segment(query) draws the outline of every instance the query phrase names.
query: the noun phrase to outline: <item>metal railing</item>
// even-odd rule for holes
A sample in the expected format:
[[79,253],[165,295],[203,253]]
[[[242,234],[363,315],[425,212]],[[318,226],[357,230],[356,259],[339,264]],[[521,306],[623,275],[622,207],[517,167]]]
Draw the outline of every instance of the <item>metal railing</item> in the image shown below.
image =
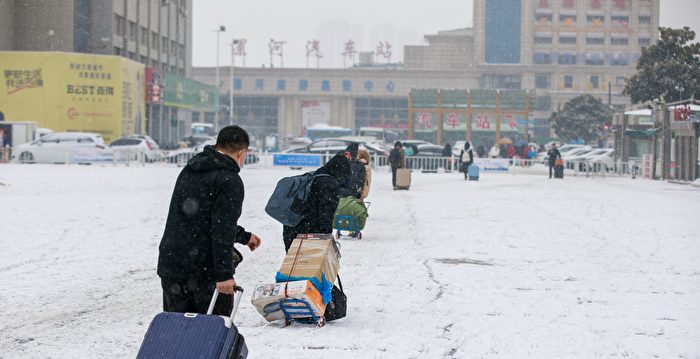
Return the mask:
[[[40,163],[63,164],[86,164],[97,163],[119,165],[136,165],[159,164],[183,166],[198,153],[184,150],[173,151],[157,158],[149,158],[145,151],[135,150],[119,150],[100,156],[83,153],[79,150],[68,150],[57,148],[34,148],[30,151],[23,149],[6,148],[0,148],[0,163]],[[566,176],[600,177],[617,176],[642,177],[642,171],[638,162],[623,162],[619,161],[612,163],[579,160],[564,162]],[[439,172],[452,173],[461,172],[461,164],[457,157],[406,156],[405,161],[405,167],[418,172],[433,173]],[[522,159],[514,158],[508,160],[508,173],[515,174],[524,174],[547,175],[549,171],[548,161],[533,159]],[[275,167],[274,156],[280,153],[263,152],[259,153],[247,153],[245,168],[270,168]],[[371,164],[374,169],[389,170],[388,156],[373,154]],[[315,157],[320,156],[320,165],[325,164],[336,153],[326,153],[321,155],[305,154],[294,154],[294,155]],[[302,168],[291,165],[282,167]]]

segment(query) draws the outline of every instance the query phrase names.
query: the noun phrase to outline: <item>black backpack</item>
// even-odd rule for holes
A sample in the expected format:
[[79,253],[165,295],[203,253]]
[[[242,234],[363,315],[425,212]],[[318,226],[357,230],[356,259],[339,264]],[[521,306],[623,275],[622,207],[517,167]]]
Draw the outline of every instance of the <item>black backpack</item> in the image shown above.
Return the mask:
[[281,223],[286,226],[294,227],[300,223],[304,216],[303,210],[310,194],[312,185],[314,180],[319,177],[332,177],[327,174],[317,174],[314,172],[310,172],[300,175],[282,178],[278,183],[265,208],[266,213]]
[[326,307],[324,315],[325,321],[327,322],[343,318],[346,316],[347,310],[347,298],[342,288],[342,283],[338,274],[338,282],[339,288],[334,285],[332,289],[332,298]]
[[350,197],[348,196],[359,198],[361,193],[362,187],[364,183],[365,177],[365,166],[362,162],[356,161],[350,161],[351,175],[347,179],[347,183],[341,187],[340,192],[340,197]]

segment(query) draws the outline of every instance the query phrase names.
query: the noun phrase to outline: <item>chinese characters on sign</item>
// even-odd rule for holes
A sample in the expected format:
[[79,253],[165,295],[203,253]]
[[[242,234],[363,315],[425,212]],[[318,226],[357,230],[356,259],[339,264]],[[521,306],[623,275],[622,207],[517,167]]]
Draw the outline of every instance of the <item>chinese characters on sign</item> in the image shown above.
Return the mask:
[[88,64],[70,63],[69,68],[71,70],[78,71],[78,78],[90,79],[107,80],[111,80],[111,73],[107,72],[104,72],[104,66],[95,64]]
[[489,129],[490,127],[490,123],[487,114],[480,113],[476,115],[476,127],[482,129]]
[[377,59],[378,58],[383,57],[389,64],[391,61],[392,52],[391,50],[392,46],[389,42],[385,41],[386,42],[380,42],[377,47],[376,52]]
[[43,87],[43,82],[41,74],[41,69],[36,69],[34,70],[5,70],[4,73],[7,90],[7,94],[10,95],[25,89]]
[[431,114],[426,112],[419,112],[421,113],[417,113],[416,120],[416,129],[432,129],[431,118]]
[[447,116],[447,125],[453,129],[459,127],[460,123],[458,115],[454,113],[449,113]]

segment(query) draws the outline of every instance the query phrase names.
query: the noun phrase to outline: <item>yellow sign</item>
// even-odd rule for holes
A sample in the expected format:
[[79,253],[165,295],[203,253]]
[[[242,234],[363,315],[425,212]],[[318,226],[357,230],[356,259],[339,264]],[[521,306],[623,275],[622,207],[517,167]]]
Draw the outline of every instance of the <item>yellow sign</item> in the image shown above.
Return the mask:
[[36,121],[40,127],[49,128],[57,132],[93,132],[101,134],[107,143],[123,135],[145,132],[145,108],[144,69],[143,65],[121,57],[102,55],[46,52],[0,52],[0,111],[4,112],[6,121]]

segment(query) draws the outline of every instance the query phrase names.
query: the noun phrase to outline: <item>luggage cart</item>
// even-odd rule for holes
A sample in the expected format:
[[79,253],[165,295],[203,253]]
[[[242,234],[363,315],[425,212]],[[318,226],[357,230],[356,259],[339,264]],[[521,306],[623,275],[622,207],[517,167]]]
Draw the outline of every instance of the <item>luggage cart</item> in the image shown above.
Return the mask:
[[297,322],[307,324],[315,324],[319,327],[325,326],[325,318],[322,316],[317,316],[310,304],[303,300],[291,298],[287,298],[279,301],[279,307],[285,316],[285,326],[289,326],[293,322]]
[[[336,231],[338,239],[362,239],[362,234],[361,230],[359,230],[356,216],[346,215],[339,215],[334,217],[334,228],[338,231]],[[369,202],[363,202],[368,211],[371,203]],[[347,236],[343,235],[341,231],[345,231],[349,232]]]

